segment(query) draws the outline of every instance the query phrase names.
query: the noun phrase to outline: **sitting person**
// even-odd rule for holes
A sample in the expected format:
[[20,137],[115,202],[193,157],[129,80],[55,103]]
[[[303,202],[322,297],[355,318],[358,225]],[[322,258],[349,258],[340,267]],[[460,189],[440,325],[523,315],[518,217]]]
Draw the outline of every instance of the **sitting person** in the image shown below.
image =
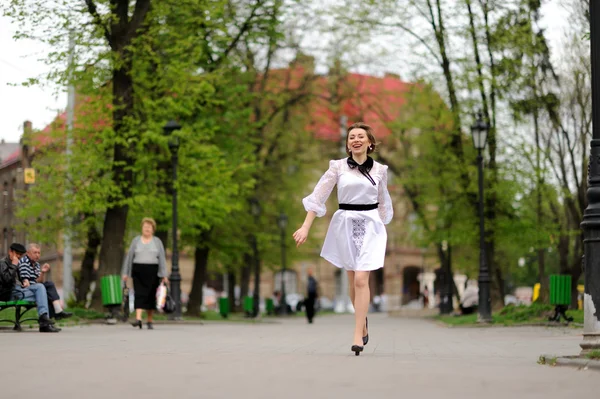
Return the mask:
[[2,299],[35,301],[37,306],[39,321],[39,332],[58,332],[61,330],[55,327],[49,317],[48,312],[48,301],[46,289],[42,284],[30,284],[26,287],[19,282],[18,271],[19,259],[26,251],[24,245],[17,243],[13,243],[10,247],[8,256],[0,260],[0,295],[3,295]]
[[19,260],[19,277],[21,282],[24,287],[28,287],[31,283],[38,283],[43,285],[47,293],[47,299],[53,306],[50,310],[50,317],[53,317],[57,320],[67,318],[72,316],[72,314],[63,310],[60,302],[60,298],[55,285],[52,281],[45,281],[45,275],[50,269],[50,265],[46,263],[40,267],[38,261],[41,255],[41,248],[38,244],[30,243],[27,247],[27,253]]
[[13,243],[10,247],[8,256],[0,260],[0,301],[10,301],[13,289],[17,280],[18,264],[19,259],[26,251],[23,245],[18,243]]
[[466,287],[461,299],[460,307],[460,311],[462,315],[472,314],[477,310],[478,304],[478,290],[477,281],[473,280],[467,280]]

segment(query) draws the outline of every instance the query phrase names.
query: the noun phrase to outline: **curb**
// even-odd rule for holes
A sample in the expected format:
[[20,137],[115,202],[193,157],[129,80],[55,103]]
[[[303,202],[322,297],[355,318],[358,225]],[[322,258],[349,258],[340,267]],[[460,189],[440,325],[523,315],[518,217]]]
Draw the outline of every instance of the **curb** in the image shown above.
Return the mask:
[[584,357],[576,356],[563,356],[545,355],[541,355],[538,360],[538,364],[553,366],[571,367],[580,370],[586,370],[591,369],[596,371],[600,371],[600,360],[589,359]]

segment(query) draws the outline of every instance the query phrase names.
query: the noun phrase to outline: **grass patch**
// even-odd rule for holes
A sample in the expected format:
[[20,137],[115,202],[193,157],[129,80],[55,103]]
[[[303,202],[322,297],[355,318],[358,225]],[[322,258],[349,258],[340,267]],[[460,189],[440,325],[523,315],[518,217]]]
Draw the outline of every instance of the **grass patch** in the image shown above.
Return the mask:
[[[554,323],[548,321],[548,317],[554,314],[554,306],[538,304],[533,304],[529,306],[521,305],[517,306],[509,305],[499,311],[492,314],[492,325],[499,325],[508,326],[532,324],[543,324]],[[448,316],[446,315],[436,316],[436,319],[453,326],[477,325],[478,314],[462,316]],[[583,324],[583,310],[568,310],[567,315],[574,318],[573,323]]]
[[557,362],[557,358],[555,357],[547,358],[544,356],[540,356],[537,363],[542,365],[546,365],[547,364],[551,366],[556,366]]
[[590,359],[599,360],[600,360],[600,350],[594,350],[586,354],[586,358]]

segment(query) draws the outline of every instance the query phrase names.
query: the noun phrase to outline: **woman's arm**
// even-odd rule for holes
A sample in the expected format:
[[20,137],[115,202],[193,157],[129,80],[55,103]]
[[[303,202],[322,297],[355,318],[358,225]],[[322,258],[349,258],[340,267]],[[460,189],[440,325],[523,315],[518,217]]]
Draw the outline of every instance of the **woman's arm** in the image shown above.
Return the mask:
[[303,199],[303,204],[307,213],[303,224],[293,235],[294,238],[298,247],[306,241],[310,229],[315,218],[324,216],[326,213],[326,202],[337,182],[339,170],[339,161],[332,160],[329,164],[329,168],[320,179],[312,193]]
[[388,166],[382,165],[383,170],[379,184],[378,191],[378,204],[379,202],[378,212],[383,223],[385,224],[389,224],[393,216],[393,208],[391,198],[387,187],[388,173],[387,175]]
[[131,243],[127,254],[124,260],[122,267],[122,276],[123,280],[126,280],[131,274],[131,270],[135,252],[135,248],[139,239],[139,236],[133,239]]
[[166,257],[165,250],[162,242],[158,237],[154,237],[157,247],[158,245],[159,251],[158,258],[159,264],[158,277],[163,278],[167,278]]

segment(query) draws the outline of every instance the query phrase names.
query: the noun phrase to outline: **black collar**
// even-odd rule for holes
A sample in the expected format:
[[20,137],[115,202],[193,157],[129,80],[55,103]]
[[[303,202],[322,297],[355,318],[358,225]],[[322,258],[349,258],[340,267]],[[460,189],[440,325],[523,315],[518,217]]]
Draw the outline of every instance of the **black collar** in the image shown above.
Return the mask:
[[369,173],[372,168],[374,164],[373,159],[369,156],[367,156],[367,160],[362,164],[358,164],[350,155],[347,159],[348,166],[352,169],[358,168],[358,170],[373,184],[371,185],[376,185],[375,181],[372,178]]

